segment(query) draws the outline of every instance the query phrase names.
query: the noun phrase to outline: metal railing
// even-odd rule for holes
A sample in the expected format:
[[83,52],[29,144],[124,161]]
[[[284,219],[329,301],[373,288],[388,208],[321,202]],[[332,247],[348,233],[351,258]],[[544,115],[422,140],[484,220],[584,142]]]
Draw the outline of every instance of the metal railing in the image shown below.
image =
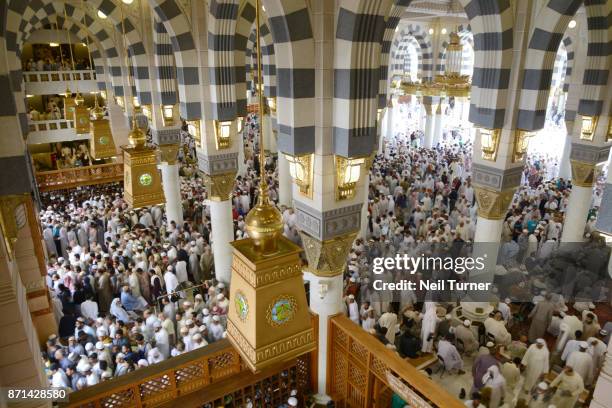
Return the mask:
[[70,81],[79,80],[96,80],[95,70],[70,70],[68,71],[26,71],[22,73],[23,75],[24,82],[29,83],[36,82],[34,83],[47,82]]
[[56,120],[40,120],[36,121],[32,120],[29,121],[29,132],[41,131],[45,131],[66,129],[70,129],[74,128],[74,121],[62,119]]
[[109,164],[96,165],[83,167],[67,168],[53,171],[37,172],[35,176],[38,187],[40,191],[48,191],[91,185],[101,184],[115,182],[123,180],[123,163],[107,163]]

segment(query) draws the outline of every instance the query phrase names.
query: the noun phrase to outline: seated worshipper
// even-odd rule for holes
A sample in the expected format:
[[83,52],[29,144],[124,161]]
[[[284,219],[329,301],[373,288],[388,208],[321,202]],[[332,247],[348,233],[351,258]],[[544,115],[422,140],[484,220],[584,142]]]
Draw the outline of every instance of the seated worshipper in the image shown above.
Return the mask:
[[485,406],[481,402],[482,397],[481,397],[480,393],[476,392],[473,392],[471,400],[466,401],[464,405],[469,408],[485,408]]
[[447,371],[452,372],[456,371],[460,375],[464,374],[463,367],[464,362],[461,356],[454,345],[451,343],[447,337],[443,337],[438,343],[437,348],[437,355],[442,361]]
[[111,304],[110,311],[110,313],[119,321],[123,321],[121,322],[127,323],[131,322],[131,318],[130,316],[123,306],[122,307],[121,300],[118,298],[114,298]]
[[128,285],[124,285],[122,290],[121,297],[121,303],[127,311],[143,311],[148,308],[148,304],[144,297],[140,296],[137,297],[133,296]]
[[511,336],[505,326],[505,322],[502,315],[500,311],[496,311],[489,316],[484,322],[484,326],[487,333],[488,334],[494,337],[496,343],[505,346],[509,345],[511,341]]
[[525,335],[521,335],[519,340],[514,340],[508,345],[507,349],[512,359],[517,358],[522,359],[527,350],[527,343],[528,339]]
[[495,351],[495,346],[493,342],[488,342],[485,347],[480,347],[479,354],[474,361],[472,368],[473,384],[472,391],[480,390],[483,386],[483,379],[488,370],[492,366],[498,366],[498,362],[494,355]]
[[463,324],[456,327],[454,333],[457,343],[462,346],[464,354],[470,355],[478,349],[478,342],[475,335],[471,325],[471,321],[467,319],[463,321]]
[[489,367],[486,374],[484,375],[482,380],[483,384],[483,388],[490,388],[491,390],[488,408],[497,408],[501,406],[505,395],[506,380],[501,374],[498,366],[494,365],[494,366]]
[[551,401],[552,405],[557,408],[573,408],[575,405],[580,395],[584,390],[583,380],[579,374],[572,367],[568,365],[564,369],[550,384],[550,386],[555,392]]
[[544,340],[545,339],[538,338],[534,344],[530,345],[521,362],[524,367],[526,367],[524,372],[525,376],[525,380],[523,386],[523,390],[527,393],[533,388],[540,379],[542,375],[548,373],[549,369],[549,351]]

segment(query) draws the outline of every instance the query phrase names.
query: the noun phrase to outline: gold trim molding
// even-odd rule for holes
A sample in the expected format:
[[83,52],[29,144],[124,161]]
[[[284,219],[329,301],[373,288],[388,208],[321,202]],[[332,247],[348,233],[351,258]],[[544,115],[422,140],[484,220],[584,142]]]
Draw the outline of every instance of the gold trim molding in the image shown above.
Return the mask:
[[474,186],[475,193],[478,206],[478,216],[486,219],[495,220],[503,219],[507,212],[510,203],[515,192],[514,188],[501,191],[496,191],[477,186]]
[[234,188],[236,175],[235,173],[226,173],[224,174],[214,175],[212,176],[205,174],[203,178],[209,195],[208,197],[211,201],[215,201],[217,202],[229,200],[232,192]]
[[325,241],[321,241],[304,232],[300,232],[304,247],[305,254],[308,261],[308,265],[305,269],[319,277],[330,277],[339,275],[343,273],[346,265],[346,259],[353,243],[357,236],[357,232],[350,233]]
[[576,160],[571,160],[572,180],[572,184],[577,186],[584,187],[592,187],[594,183],[595,179],[595,169],[596,165],[591,163],[584,162]]
[[164,144],[159,146],[159,150],[161,154],[161,163],[165,162],[169,165],[173,165],[176,164],[180,147],[178,144]]

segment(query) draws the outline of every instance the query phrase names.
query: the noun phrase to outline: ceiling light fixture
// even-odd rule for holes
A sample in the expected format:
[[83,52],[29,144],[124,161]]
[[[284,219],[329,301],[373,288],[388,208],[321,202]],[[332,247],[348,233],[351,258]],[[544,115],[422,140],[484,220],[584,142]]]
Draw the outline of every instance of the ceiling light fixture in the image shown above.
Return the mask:
[[124,4],[129,5],[133,3],[133,0],[122,0]]
[[577,24],[576,20],[571,20],[568,25],[569,28],[571,29],[575,28]]
[[429,34],[432,35],[433,35],[435,31],[434,30],[433,28],[430,28],[428,31]]
[[442,28],[441,33],[442,34],[444,35],[447,34],[447,30],[446,28]]
[[107,15],[103,12],[100,10],[98,10],[97,14],[99,18],[104,19],[108,18],[107,17]]

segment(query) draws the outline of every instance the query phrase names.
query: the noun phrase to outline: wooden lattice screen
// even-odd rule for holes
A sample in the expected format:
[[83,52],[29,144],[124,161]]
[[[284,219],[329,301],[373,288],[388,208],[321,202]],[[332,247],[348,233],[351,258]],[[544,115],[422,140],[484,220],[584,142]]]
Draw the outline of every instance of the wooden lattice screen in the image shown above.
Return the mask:
[[327,392],[336,403],[336,407],[357,408],[389,408],[393,391],[389,388],[388,373],[400,378],[404,384],[410,388],[411,392],[423,401],[425,406],[449,408],[460,408],[464,406],[460,401],[430,380],[392,350],[388,349],[373,336],[357,326],[344,315],[336,315],[329,320],[328,338],[329,344],[328,353]]

